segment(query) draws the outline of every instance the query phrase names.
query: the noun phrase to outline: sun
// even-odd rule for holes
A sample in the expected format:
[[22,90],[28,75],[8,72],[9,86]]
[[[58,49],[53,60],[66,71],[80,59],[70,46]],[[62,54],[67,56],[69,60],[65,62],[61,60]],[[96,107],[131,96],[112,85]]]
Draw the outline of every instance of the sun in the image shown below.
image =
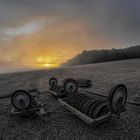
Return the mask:
[[44,64],[44,67],[50,67],[52,66],[48,63]]
[[[59,62],[56,62],[58,61],[53,58],[55,57],[46,56],[48,57],[44,56],[39,56],[41,57],[37,57],[35,63],[36,61],[36,66],[42,68],[52,68],[59,67]],[[54,60],[55,60],[55,61],[54,62]]]

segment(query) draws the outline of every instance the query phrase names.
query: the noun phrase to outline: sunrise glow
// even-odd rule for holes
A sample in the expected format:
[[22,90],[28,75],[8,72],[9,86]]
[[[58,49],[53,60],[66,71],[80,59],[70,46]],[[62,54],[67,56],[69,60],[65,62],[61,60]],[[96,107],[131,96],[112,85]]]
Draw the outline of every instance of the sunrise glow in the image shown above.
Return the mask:
[[[139,27],[139,0],[135,3],[132,1],[128,3],[117,0],[112,2],[108,1],[100,1],[96,0],[92,1],[82,1],[78,4],[79,1],[73,0],[75,1],[60,1],[56,0],[48,1],[30,0],[30,2],[22,0],[13,0],[15,1],[2,0],[0,3],[0,9],[2,14],[0,16],[0,72],[5,72],[5,70],[9,70],[26,69],[54,68],[59,67],[64,63],[81,53],[85,50],[107,49],[118,48],[122,48],[136,44],[140,44],[140,40],[139,38],[140,34]],[[135,8],[133,9],[130,8],[133,3]]]
[[36,65],[35,63],[36,67],[45,68],[54,68],[59,67],[59,64],[56,60],[54,63],[54,59],[55,58],[51,57],[41,56],[43,57],[38,57],[36,60]]

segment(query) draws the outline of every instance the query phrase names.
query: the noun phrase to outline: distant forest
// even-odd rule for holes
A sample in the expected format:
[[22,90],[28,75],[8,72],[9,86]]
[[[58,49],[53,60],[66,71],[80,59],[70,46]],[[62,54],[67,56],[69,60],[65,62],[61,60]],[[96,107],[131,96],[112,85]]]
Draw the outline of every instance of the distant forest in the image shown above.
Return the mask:
[[140,45],[136,45],[138,46],[128,47],[130,48],[118,49],[114,49],[114,48],[110,50],[103,49],[101,50],[92,50],[88,51],[84,50],[83,52],[79,54],[75,57],[69,60],[65,63],[64,63],[60,66],[71,66],[78,65],[89,64],[103,62],[119,60],[129,59],[140,58]]

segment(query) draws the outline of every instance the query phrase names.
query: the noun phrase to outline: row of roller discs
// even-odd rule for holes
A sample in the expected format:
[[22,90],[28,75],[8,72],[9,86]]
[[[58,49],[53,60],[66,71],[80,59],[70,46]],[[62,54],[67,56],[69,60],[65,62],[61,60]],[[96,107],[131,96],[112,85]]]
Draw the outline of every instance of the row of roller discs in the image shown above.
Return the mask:
[[82,112],[83,112],[82,108],[85,102],[89,100],[89,97],[86,97],[85,95],[85,97],[80,103],[78,107],[78,110]]
[[68,97],[66,102],[81,112],[92,118],[95,118],[99,116],[103,115],[107,113],[107,106],[105,101],[101,99],[99,100],[92,98],[89,97],[83,94],[73,94]]
[[97,100],[91,100],[87,106],[84,113],[87,113],[85,114],[89,116],[89,111],[91,107],[96,101]]
[[80,94],[73,94],[71,98],[70,99],[70,105],[74,107],[74,102],[75,98]]
[[72,104],[70,103],[71,99],[71,97],[72,99],[75,94],[70,94],[72,95],[69,95],[66,102],[69,104]]
[[73,99],[71,104],[74,108],[77,101],[81,94],[76,94]]
[[96,108],[101,101],[102,100],[96,100],[92,105],[90,108],[89,113],[88,111],[88,116],[92,118],[94,118],[93,115],[94,112]]
[[102,116],[108,113],[108,109],[107,105],[105,101],[102,101],[98,106],[94,112],[94,116],[93,117],[95,118],[99,116]]
[[85,97],[83,96],[84,95],[80,96],[75,106],[76,109],[78,109],[79,105],[81,102]]
[[92,100],[93,102],[93,99],[89,99],[88,102],[87,100],[83,106],[82,111],[85,115],[86,114],[88,113],[86,112],[89,105]]
[[77,96],[74,102],[74,103],[73,107],[78,108],[78,103],[81,99],[82,97],[83,99],[83,95],[81,94],[78,95],[80,96]]

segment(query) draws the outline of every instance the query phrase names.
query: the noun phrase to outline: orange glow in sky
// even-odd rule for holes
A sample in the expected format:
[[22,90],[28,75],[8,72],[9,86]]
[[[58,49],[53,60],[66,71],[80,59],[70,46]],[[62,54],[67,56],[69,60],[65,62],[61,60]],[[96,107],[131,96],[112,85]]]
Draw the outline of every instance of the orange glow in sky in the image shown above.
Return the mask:
[[54,68],[59,67],[65,62],[86,50],[112,49],[113,48],[123,48],[140,44],[140,38],[139,40],[140,32],[140,20],[139,16],[140,6],[140,1],[136,0],[136,1],[108,0],[50,0],[0,0],[0,72],[22,70],[27,69]]
[[48,68],[52,68],[59,67],[59,63],[57,61],[55,62],[51,61],[54,59],[50,57],[38,57],[36,60],[36,66],[42,68],[40,67],[44,68],[44,67]]
[[3,62],[0,62],[0,66],[2,66],[8,69],[15,68],[53,68],[58,67],[63,63],[77,55],[77,54],[82,52],[84,50],[95,49],[99,49],[105,46],[110,47],[108,46],[113,46],[111,42],[106,39],[105,39],[103,35],[99,33],[98,34],[96,33],[91,35],[90,30],[91,30],[89,25],[85,22],[80,20],[70,21],[61,21],[56,18],[45,17],[42,18],[25,25],[24,26],[13,29],[8,29],[6,33],[5,32],[6,38],[2,38],[4,39],[0,41],[0,58]]

